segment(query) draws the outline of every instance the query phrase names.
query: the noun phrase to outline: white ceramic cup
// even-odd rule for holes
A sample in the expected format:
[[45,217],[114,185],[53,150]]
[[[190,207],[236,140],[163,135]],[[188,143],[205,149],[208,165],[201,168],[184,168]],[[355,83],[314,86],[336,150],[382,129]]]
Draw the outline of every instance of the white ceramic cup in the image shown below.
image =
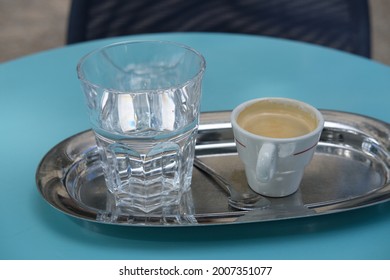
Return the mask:
[[[280,197],[287,196],[297,191],[303,176],[304,170],[312,158],[324,125],[324,120],[322,115],[317,109],[310,105],[296,100],[285,98],[259,98],[242,103],[233,110],[231,117],[231,121],[239,157],[245,166],[245,171],[248,183],[252,190],[262,195],[273,197]],[[295,129],[294,122],[289,123],[289,120],[295,120],[298,125],[302,120],[308,131]],[[286,118],[287,123],[279,127],[281,121],[276,120]],[[256,127],[247,127],[247,123],[255,124]],[[263,115],[268,118],[259,119]],[[261,126],[268,127],[264,130]]]

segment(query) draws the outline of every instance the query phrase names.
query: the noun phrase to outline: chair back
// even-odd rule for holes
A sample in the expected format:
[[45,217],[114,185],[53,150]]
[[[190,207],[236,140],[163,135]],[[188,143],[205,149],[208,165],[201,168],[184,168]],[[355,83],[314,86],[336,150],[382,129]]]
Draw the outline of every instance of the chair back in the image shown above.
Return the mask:
[[263,35],[302,41],[325,46],[349,52],[370,58],[370,38],[369,13],[367,0],[329,0],[323,1],[313,0],[171,0],[73,0],[69,17],[67,40],[68,44],[95,39],[134,34],[163,32],[198,31],[238,33]]

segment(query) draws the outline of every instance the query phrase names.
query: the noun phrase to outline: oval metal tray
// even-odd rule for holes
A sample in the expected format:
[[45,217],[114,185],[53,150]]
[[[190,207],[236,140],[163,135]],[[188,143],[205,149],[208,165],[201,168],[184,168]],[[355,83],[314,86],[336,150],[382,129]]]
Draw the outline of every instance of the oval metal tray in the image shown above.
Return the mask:
[[[322,110],[325,120],[325,126],[312,161],[306,169],[299,191],[291,196],[280,198],[270,198],[272,204],[268,208],[249,211],[236,210],[229,207],[226,194],[210,179],[194,167],[192,189],[197,222],[194,226],[268,221],[326,214],[355,209],[390,200],[389,168],[390,164],[390,124],[361,115],[342,112]],[[106,211],[106,187],[96,151],[96,144],[92,131],[86,131],[68,138],[52,148],[42,160],[37,170],[36,177],[37,186],[44,199],[58,210],[77,218],[98,222],[97,218]],[[230,123],[230,111],[202,113],[196,149],[196,153],[205,163],[234,184],[235,187],[244,191],[247,187],[243,166],[237,155]],[[134,226],[135,224],[117,222],[118,225]]]

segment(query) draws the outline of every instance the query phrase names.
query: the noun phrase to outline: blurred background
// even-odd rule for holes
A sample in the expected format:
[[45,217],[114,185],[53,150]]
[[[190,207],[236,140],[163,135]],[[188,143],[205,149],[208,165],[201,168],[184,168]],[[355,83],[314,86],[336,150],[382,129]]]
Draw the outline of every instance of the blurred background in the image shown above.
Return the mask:
[[[0,0],[0,62],[4,62],[10,60],[23,56],[45,50],[62,46],[65,44],[68,14],[71,0]],[[369,0],[370,10],[372,49],[372,58],[384,64],[390,65],[390,0]],[[142,1],[140,0],[129,0],[132,1]]]

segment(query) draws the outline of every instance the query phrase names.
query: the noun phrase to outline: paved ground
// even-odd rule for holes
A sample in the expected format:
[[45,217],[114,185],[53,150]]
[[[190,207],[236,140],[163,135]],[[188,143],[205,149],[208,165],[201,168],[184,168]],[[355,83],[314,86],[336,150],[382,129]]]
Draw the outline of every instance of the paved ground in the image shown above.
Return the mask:
[[39,51],[64,45],[67,17],[70,0],[0,0],[0,62],[28,54],[34,53]]
[[[2,62],[22,56],[44,50],[61,46],[65,44],[65,36],[70,0],[0,0],[0,62]],[[370,4],[373,47],[373,58],[383,63],[390,65],[390,0],[370,0]],[[131,1],[139,1],[137,0],[128,0]]]

